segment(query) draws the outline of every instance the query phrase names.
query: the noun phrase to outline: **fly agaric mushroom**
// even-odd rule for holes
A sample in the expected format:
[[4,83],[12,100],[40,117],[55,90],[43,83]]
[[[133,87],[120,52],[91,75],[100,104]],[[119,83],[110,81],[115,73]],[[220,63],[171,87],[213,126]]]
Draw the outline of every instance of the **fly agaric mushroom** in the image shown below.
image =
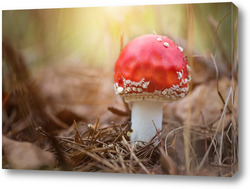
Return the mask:
[[171,40],[164,36],[148,34],[135,38],[125,46],[115,64],[114,77],[114,88],[117,95],[120,95],[124,98],[125,102],[132,103],[131,121],[132,125],[131,142],[140,141],[149,142],[156,134],[156,132],[162,130],[163,103],[174,101],[185,96],[189,89],[189,83],[191,79],[188,70],[190,69],[183,53],[183,49],[179,47]]

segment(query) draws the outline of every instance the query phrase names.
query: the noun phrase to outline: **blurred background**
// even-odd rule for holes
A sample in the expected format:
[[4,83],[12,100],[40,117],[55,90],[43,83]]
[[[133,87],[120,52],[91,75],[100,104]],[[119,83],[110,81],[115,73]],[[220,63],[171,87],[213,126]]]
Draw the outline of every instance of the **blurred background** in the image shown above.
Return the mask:
[[97,66],[109,66],[111,69],[119,55],[122,35],[124,45],[132,39],[140,35],[151,33],[170,36],[176,43],[185,43],[188,39],[188,15],[190,11],[193,16],[192,34],[193,36],[193,46],[198,54],[209,54],[215,51],[216,42],[212,27],[216,27],[219,22],[223,20],[217,32],[222,47],[224,52],[217,51],[217,55],[225,59],[230,60],[233,35],[231,31],[235,18],[230,14],[232,6],[230,3],[212,3],[210,4],[193,4],[192,9],[188,11],[187,6],[182,4],[176,5],[155,5],[135,6],[113,7],[92,7],[86,8],[52,9],[24,10],[13,10],[3,11],[3,38],[10,38],[21,50],[30,69],[34,69],[42,67],[48,64],[59,64],[68,60],[78,61],[82,64]]

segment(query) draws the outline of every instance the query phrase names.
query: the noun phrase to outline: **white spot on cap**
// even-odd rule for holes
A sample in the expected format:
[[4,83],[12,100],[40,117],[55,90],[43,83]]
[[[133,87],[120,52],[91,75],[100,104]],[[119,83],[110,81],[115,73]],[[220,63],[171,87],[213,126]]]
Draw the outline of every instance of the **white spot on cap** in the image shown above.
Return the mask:
[[138,92],[142,92],[142,89],[140,88],[137,89]]
[[169,47],[169,44],[166,42],[164,42],[164,46],[167,47]]
[[142,94],[144,90],[147,89],[150,82],[150,81],[145,82],[145,78],[142,78],[141,81],[137,82],[129,80],[127,80],[124,78],[123,77],[123,82],[124,86],[122,87],[119,86],[118,83],[115,83],[114,85],[115,93],[118,95],[125,95],[123,96],[132,95],[136,95],[138,93]]
[[178,46],[179,50],[182,52],[183,52],[183,48],[180,46]]
[[183,98],[185,95],[186,94],[182,93],[179,95]]
[[178,76],[178,80],[180,80],[182,78],[183,74],[182,72],[177,72]]
[[117,89],[117,93],[120,94],[123,92],[123,88],[122,87],[118,87]]
[[132,90],[130,89],[132,88],[128,87],[125,89],[129,92]]
[[146,82],[142,84],[142,88],[147,88],[149,84],[149,82]]
[[158,37],[160,38],[157,38],[157,41],[162,41],[162,38]]

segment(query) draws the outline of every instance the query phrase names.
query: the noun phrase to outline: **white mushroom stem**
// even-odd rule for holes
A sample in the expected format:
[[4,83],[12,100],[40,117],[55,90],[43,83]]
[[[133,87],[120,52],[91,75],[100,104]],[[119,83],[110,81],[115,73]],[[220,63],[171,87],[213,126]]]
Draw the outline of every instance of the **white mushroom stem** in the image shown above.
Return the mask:
[[162,128],[162,124],[163,108],[163,104],[162,102],[142,101],[134,101],[132,105],[132,116],[131,114],[132,128],[133,132],[131,134],[131,142],[139,141],[143,141],[148,142],[156,135],[156,128],[159,132]]

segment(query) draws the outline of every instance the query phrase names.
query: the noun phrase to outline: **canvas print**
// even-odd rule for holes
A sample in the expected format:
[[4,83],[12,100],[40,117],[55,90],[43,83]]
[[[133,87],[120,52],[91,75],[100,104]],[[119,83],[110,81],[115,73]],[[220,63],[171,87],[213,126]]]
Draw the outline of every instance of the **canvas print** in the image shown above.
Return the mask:
[[238,170],[238,17],[238,8],[232,3],[203,3],[200,4],[154,5],[44,9],[10,10],[2,10],[2,169],[10,169],[68,171],[137,174],[205,176],[232,177]]

